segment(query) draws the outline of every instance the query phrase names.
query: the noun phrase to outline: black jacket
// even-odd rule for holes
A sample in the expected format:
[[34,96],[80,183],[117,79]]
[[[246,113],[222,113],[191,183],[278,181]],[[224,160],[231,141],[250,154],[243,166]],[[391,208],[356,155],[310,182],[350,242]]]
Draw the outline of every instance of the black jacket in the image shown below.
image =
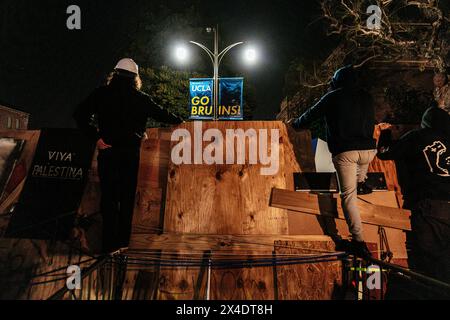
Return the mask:
[[301,116],[293,122],[293,127],[299,129],[306,128],[315,120],[324,116],[326,123],[326,130],[328,146],[331,153],[335,156],[340,153],[355,150],[370,150],[376,148],[376,142],[373,137],[375,122],[375,118],[373,104],[370,95],[362,89],[358,88],[352,67],[346,67],[337,71],[333,78],[332,84],[334,89],[321,98],[321,100],[308,110]]
[[[94,139],[102,138],[104,142],[118,148],[138,147],[145,131],[147,121],[149,117],[159,122],[174,124],[180,123],[182,120],[173,114],[155,104],[148,95],[133,88],[130,78],[119,78],[114,80],[110,85],[98,88],[77,108],[73,116],[79,128],[83,129]],[[94,114],[97,116],[98,130],[91,121]]]
[[411,209],[420,201],[425,199],[440,200],[450,200],[450,116],[444,110],[434,107],[427,110],[424,115],[422,121],[421,129],[412,130],[403,136],[397,141],[392,141],[391,130],[383,130],[380,137],[378,145],[378,157],[383,160],[395,160],[398,173],[399,181],[404,197],[406,208]]

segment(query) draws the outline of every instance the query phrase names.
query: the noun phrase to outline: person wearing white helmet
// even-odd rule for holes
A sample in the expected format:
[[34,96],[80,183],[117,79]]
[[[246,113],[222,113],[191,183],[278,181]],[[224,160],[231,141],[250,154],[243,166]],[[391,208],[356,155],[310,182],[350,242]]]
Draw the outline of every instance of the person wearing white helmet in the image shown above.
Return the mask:
[[[147,119],[151,118],[159,122],[174,124],[182,122],[180,118],[155,104],[149,96],[140,90],[142,85],[139,75],[139,67],[132,59],[126,58],[119,61],[108,79],[107,84],[94,90],[77,108],[74,114],[74,118],[79,128],[83,130],[97,142],[98,154],[98,171],[101,188],[101,210],[103,221],[103,252],[111,252],[128,245],[130,235],[139,164],[141,142],[145,135]],[[92,117],[96,115],[97,125],[93,124]]]

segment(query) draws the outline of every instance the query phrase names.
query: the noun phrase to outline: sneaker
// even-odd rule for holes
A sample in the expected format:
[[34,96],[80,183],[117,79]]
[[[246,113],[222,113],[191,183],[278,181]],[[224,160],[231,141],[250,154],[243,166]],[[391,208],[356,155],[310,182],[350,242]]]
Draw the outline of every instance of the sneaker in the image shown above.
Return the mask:
[[365,259],[372,258],[372,255],[370,251],[367,246],[367,245],[364,241],[360,241],[354,240],[352,238],[351,245],[351,253],[358,257]]
[[374,191],[373,190],[370,186],[365,183],[367,182],[359,182],[357,186],[357,194],[359,195],[363,195],[370,194]]

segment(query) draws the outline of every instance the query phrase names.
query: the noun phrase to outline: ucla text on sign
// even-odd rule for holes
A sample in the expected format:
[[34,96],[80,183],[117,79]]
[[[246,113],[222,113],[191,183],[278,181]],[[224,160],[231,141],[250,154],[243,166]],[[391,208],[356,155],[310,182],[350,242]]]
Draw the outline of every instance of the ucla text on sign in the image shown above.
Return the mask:
[[[219,119],[224,120],[243,120],[243,110],[242,106],[243,96],[243,78],[221,78],[219,81],[219,104],[217,108],[217,114]],[[214,115],[213,98],[213,79],[190,79],[190,118],[196,120],[206,120],[213,119]]]

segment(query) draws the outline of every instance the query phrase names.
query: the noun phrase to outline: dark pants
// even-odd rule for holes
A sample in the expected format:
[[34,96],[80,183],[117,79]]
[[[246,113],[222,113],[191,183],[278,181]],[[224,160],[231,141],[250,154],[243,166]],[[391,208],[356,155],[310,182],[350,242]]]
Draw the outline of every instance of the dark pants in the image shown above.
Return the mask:
[[412,210],[411,223],[412,231],[408,240],[411,250],[409,258],[410,267],[429,276],[442,281],[450,283],[450,204],[442,201],[429,201],[423,201]]
[[[411,223],[412,231],[407,234],[407,238],[408,260],[409,268],[418,273],[440,281],[450,283],[450,206],[447,202],[441,201],[425,200],[413,206],[411,218]],[[387,299],[450,299],[450,292],[446,291],[432,289],[429,285],[425,285],[414,281],[395,278],[390,282]]]
[[117,149],[113,148],[99,151],[98,159],[98,171],[102,193],[101,198],[101,210],[103,221],[103,245],[103,252],[110,252],[129,245],[137,182],[138,171],[139,167],[140,152],[138,148],[124,149]]

